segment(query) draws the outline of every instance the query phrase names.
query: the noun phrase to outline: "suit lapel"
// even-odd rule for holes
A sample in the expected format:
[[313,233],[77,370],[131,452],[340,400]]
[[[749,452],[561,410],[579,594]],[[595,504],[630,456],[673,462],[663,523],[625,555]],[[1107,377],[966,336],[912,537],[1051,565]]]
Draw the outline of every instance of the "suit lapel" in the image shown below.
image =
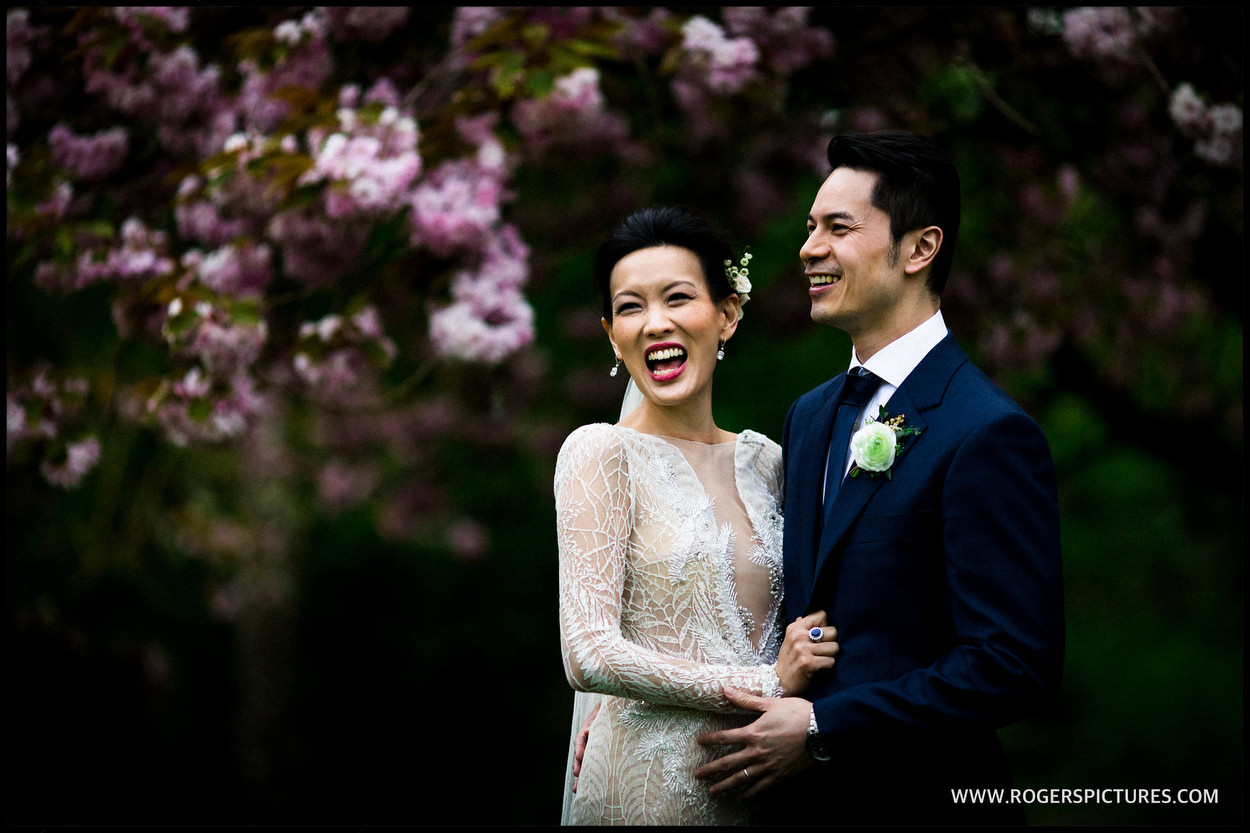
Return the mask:
[[[926,425],[923,412],[939,405],[954,373],[968,359],[950,333],[923,359],[891,397],[886,409],[891,417],[904,414],[906,424],[916,428],[921,432],[907,437],[891,471],[893,477],[906,477],[906,457],[918,443],[923,442]],[[828,572],[827,581],[832,581],[836,575],[841,550],[839,544],[874,494],[890,482],[884,474],[873,477],[864,472],[844,481],[824,529],[820,531],[819,518],[823,517],[823,507],[816,506],[815,525],[817,531],[811,541],[816,544],[816,559],[796,559],[813,572],[803,576],[803,605],[797,609],[806,613],[812,602],[817,583],[823,573]],[[833,415],[841,385],[820,413],[827,449],[832,429]],[[814,479],[804,479],[803,483],[815,483],[815,495],[820,496],[820,478],[818,474]],[[831,594],[822,593],[822,598]]]
[[794,476],[787,479],[801,499],[801,511],[786,516],[787,531],[793,526],[793,551],[796,557],[787,559],[785,566],[786,597],[791,599],[810,598],[816,573],[814,554],[820,541],[823,513],[823,482],[834,417],[842,388],[841,384],[830,387],[826,397],[810,416],[791,428],[797,435],[792,446],[798,453],[792,453],[788,464],[794,468]]
[[[874,476],[866,472],[860,472],[855,478],[847,477],[841,487],[820,537],[815,568],[816,576],[820,574],[837,545],[859,515],[872,495],[889,481],[884,473]],[[901,413],[906,416],[905,424],[917,428],[921,433],[908,436],[903,442],[903,447],[896,456],[890,476],[905,476],[905,459],[916,443],[922,440],[926,425],[904,388],[899,388],[892,396],[886,408],[891,417]]]

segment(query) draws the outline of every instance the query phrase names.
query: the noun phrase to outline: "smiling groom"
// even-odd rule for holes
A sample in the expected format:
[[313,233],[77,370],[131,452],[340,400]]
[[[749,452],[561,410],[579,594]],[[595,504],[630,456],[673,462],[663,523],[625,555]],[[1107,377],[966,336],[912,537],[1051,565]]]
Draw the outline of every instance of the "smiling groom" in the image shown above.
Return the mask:
[[846,330],[854,346],[849,370],[796,400],[787,416],[783,436],[785,475],[784,577],[786,621],[823,609],[842,644],[836,667],[815,677],[804,698],[762,698],[726,690],[737,705],[761,714],[745,728],[704,735],[699,742],[741,747],[695,770],[712,791],[735,790],[764,799],[768,821],[780,823],[861,824],[1017,823],[1025,820],[1020,806],[961,800],[959,791],[1009,788],[1013,782],[996,730],[1032,714],[1055,695],[1060,679],[1064,637],[1058,512],[1052,458],[1036,422],[969,361],[947,330],[939,308],[960,224],[960,184],[955,167],[933,143],[907,132],[835,137],[826,151],[832,171],[815,196],[800,256],[805,267],[813,321]]

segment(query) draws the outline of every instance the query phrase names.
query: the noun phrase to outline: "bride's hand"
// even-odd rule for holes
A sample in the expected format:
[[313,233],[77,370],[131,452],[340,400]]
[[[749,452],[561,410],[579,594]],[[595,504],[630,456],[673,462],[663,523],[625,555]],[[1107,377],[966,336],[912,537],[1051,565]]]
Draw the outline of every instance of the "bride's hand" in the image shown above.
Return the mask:
[[[785,696],[793,696],[804,692],[815,672],[833,667],[840,645],[835,641],[837,634],[836,629],[826,624],[825,611],[817,611],[804,617],[800,617],[787,626],[784,639],[775,668]],[[812,628],[821,628],[820,642],[813,641],[810,635]]]

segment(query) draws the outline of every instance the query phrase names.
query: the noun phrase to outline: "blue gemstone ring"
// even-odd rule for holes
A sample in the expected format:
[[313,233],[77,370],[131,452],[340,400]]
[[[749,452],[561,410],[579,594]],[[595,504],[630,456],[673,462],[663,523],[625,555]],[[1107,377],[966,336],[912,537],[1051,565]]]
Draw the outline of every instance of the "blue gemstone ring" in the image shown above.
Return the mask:
[[822,640],[823,630],[819,627],[814,627],[809,630],[809,639],[814,642],[819,642]]

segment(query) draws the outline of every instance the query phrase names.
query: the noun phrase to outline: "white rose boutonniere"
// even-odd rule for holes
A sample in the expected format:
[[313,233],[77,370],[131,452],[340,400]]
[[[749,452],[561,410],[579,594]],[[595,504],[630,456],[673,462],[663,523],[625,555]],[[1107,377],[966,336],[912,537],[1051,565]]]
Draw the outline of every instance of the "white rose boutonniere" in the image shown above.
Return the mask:
[[873,476],[883,473],[889,478],[898,453],[902,451],[904,438],[920,432],[916,428],[903,425],[904,414],[890,418],[884,404],[875,419],[871,417],[865,420],[865,425],[852,436],[850,450],[854,463],[849,473],[853,478],[862,470]]

